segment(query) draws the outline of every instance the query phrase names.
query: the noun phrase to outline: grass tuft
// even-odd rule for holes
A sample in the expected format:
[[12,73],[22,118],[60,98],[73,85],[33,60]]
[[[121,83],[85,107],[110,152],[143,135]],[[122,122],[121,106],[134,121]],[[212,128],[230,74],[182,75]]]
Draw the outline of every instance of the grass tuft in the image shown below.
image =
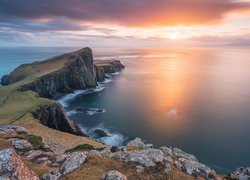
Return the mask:
[[79,145],[71,149],[66,150],[65,153],[70,153],[78,151],[91,150],[95,149],[92,145],[88,144],[82,144],[80,145]]
[[32,144],[35,149],[42,149],[44,146],[44,144],[42,140],[42,137],[31,134],[28,134],[30,135],[26,135],[28,136],[26,137],[29,143],[30,142]]

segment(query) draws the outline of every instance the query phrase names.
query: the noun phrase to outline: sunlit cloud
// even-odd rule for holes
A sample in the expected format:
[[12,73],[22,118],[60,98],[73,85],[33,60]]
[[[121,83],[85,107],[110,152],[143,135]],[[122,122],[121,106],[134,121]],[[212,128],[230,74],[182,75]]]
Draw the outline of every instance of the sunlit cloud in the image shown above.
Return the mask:
[[201,44],[199,40],[203,39],[205,45],[208,41],[210,45],[217,44],[249,44],[241,37],[249,38],[250,30],[250,1],[246,0],[201,0],[197,1],[193,0],[143,0],[139,1],[121,0],[74,0],[70,1],[66,0],[42,0],[21,0],[23,1],[14,0],[10,1],[4,0],[0,2],[0,44],[43,45],[71,45],[75,46],[86,44],[91,46],[99,43],[108,46],[117,44],[126,46],[130,44],[135,45],[135,41],[138,45],[167,46],[183,44],[194,42]]

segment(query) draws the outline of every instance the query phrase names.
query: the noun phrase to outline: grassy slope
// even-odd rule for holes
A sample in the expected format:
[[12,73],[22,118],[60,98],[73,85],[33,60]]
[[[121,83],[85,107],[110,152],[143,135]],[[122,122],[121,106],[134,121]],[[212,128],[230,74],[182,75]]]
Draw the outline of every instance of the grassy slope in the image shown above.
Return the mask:
[[23,85],[33,81],[42,76],[53,72],[58,70],[62,68],[67,61],[63,55],[55,58],[52,58],[45,61],[36,62],[31,64],[24,65],[20,68],[15,71],[14,76],[23,76],[25,77],[22,81],[6,86],[0,88],[0,125],[4,125],[9,124],[18,125],[28,128],[32,133],[43,137],[45,143],[50,144],[57,144],[62,147],[60,153],[67,149],[74,147],[79,144],[87,143],[92,145],[96,147],[102,147],[103,145],[97,142],[85,137],[80,137],[59,131],[52,129],[40,124],[38,120],[34,119],[30,112],[34,110],[39,106],[43,104],[55,103],[55,101],[38,97],[37,94],[31,91],[21,92],[17,91],[18,88]]

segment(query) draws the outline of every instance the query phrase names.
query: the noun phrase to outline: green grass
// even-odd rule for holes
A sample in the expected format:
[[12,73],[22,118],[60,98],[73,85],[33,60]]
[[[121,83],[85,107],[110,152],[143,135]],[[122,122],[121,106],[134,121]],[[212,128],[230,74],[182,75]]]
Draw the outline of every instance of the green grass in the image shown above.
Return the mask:
[[26,138],[28,141],[29,142],[32,144],[35,149],[42,149],[44,146],[44,144],[42,140],[42,137],[31,134],[28,134]]
[[95,149],[92,145],[88,144],[82,144],[80,145],[79,145],[71,149],[66,150],[65,153],[70,153],[78,151],[92,150]]

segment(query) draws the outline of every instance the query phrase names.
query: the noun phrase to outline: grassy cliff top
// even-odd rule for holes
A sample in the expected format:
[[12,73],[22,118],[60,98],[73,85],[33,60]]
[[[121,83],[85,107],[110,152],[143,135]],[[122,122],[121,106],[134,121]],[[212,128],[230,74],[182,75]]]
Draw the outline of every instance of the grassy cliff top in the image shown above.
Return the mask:
[[81,50],[65,54],[48,59],[43,61],[39,61],[28,64],[21,65],[17,68],[10,74],[13,78],[17,77],[21,77],[21,80],[6,86],[0,87],[0,125],[5,125],[9,124],[18,125],[22,126],[28,129],[33,133],[43,137],[45,143],[54,143],[62,146],[62,151],[69,148],[74,147],[79,144],[86,143],[90,144],[96,147],[102,147],[103,145],[97,142],[85,137],[81,137],[66,133],[56,130],[49,128],[41,124],[39,120],[35,119],[31,113],[38,107],[45,104],[53,104],[58,102],[48,99],[39,97],[36,92],[30,91],[25,91],[23,92],[16,90],[20,87],[35,80],[40,77],[48,74],[52,73],[61,69],[65,66],[72,56],[76,56],[80,53],[92,52],[90,48],[83,48]]

